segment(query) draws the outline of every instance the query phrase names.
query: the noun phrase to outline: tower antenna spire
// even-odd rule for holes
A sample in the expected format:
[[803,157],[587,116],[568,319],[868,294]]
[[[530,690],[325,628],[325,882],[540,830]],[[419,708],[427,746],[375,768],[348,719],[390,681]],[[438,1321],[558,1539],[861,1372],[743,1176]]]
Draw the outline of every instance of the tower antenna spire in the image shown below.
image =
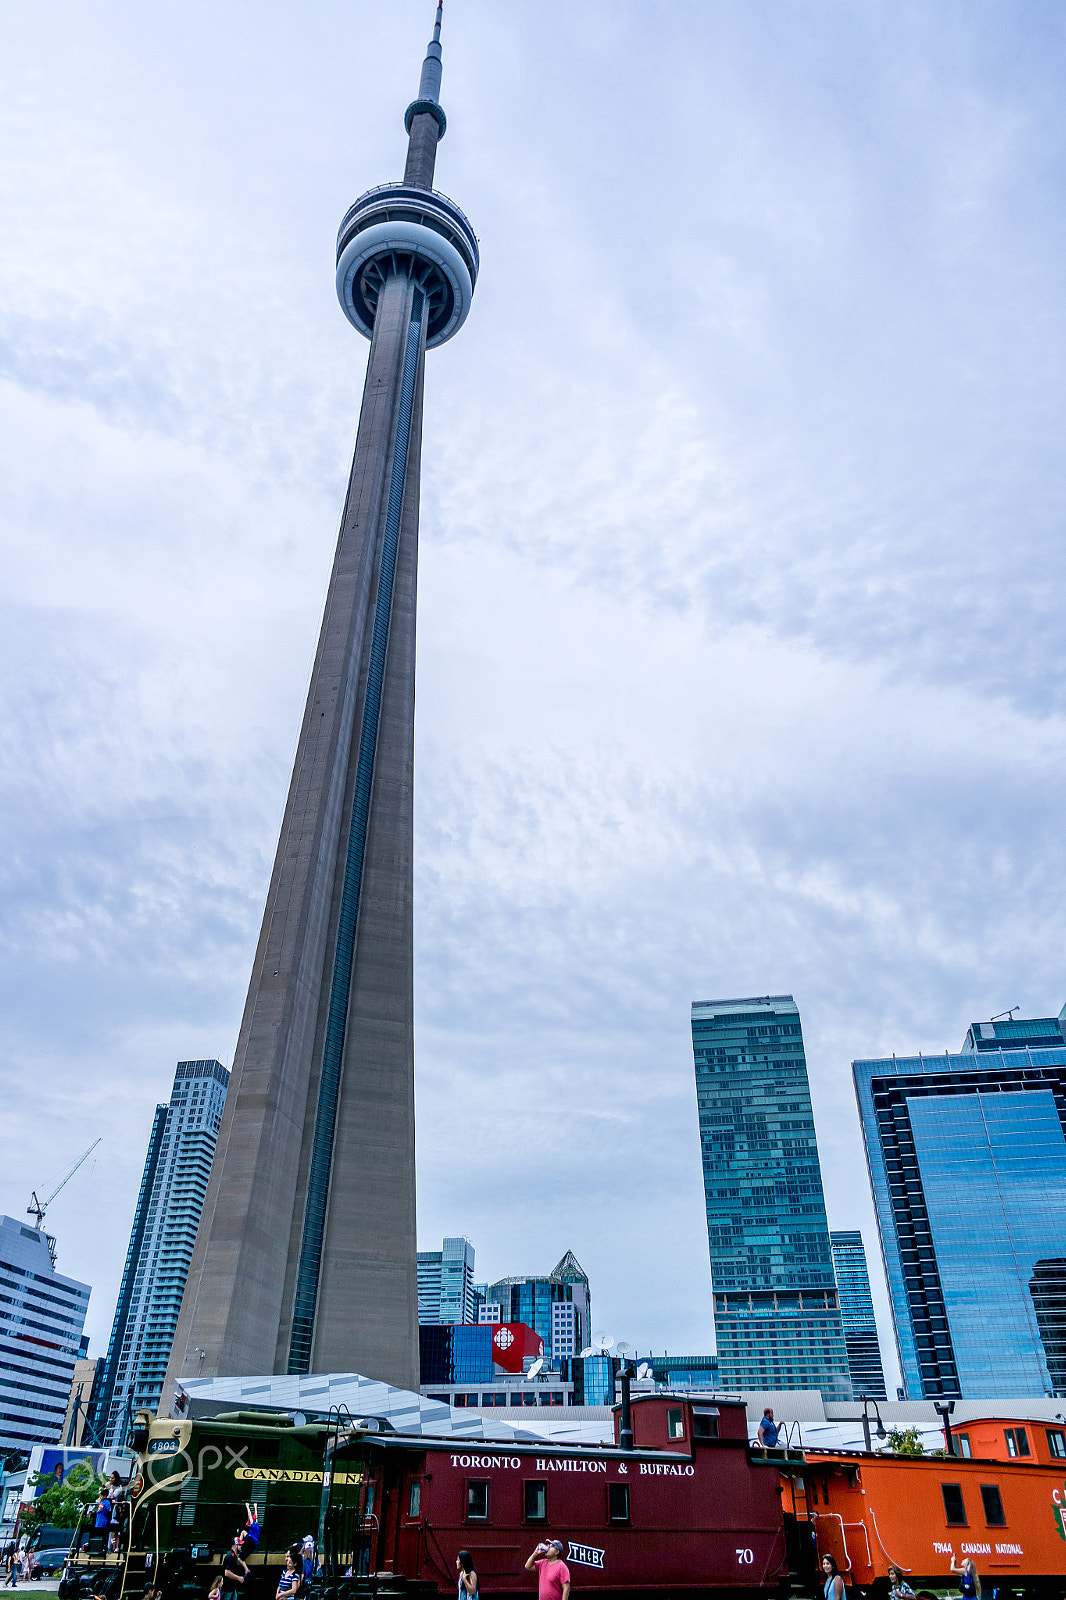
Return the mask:
[[438,0],[433,33],[422,67],[418,95],[405,112],[405,127],[409,135],[409,148],[404,177],[404,185],[432,190],[436,147],[446,130],[447,120],[439,101],[442,71],[442,55],[440,41],[443,0]]

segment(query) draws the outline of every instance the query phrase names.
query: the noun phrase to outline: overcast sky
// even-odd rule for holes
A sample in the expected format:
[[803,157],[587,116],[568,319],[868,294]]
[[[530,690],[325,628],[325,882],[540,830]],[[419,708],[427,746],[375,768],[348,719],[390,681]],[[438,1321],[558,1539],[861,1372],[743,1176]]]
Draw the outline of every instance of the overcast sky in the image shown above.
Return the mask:
[[[959,1047],[967,1024],[1013,1005],[1046,1016],[1064,1003],[1063,307],[1066,14],[1057,2],[785,0],[446,0],[439,187],[459,201],[481,238],[482,273],[467,327],[427,361],[417,720],[416,979],[420,1245],[467,1233],[482,1277],[549,1268],[571,1247],[591,1277],[595,1324],[644,1348],[701,1354],[714,1346],[688,1017],[691,1000],[790,990],[801,1006],[831,1226],[862,1226],[873,1265],[878,1251],[848,1064],[855,1056]],[[0,70],[0,516],[3,532],[2,1209],[15,1215],[98,1134],[101,1148],[51,1207],[61,1270],[92,1283],[92,1351],[105,1350],[153,1110],[181,1057],[232,1059],[341,510],[368,350],[336,305],[332,255],[339,218],[361,190],[403,173],[403,122],[432,22],[432,2],[49,4],[5,7]]]

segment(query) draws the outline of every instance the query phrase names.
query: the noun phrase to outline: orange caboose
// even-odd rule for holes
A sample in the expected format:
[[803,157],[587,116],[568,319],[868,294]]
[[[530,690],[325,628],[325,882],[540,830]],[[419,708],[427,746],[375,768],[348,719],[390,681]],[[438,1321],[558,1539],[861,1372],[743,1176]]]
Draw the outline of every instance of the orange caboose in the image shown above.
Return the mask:
[[832,1554],[849,1582],[866,1587],[887,1576],[889,1564],[899,1565],[913,1588],[943,1588],[954,1583],[950,1563],[972,1557],[986,1589],[1023,1589],[1062,1596],[1066,1578],[1066,1433],[1024,1420],[990,1419],[966,1423],[953,1438],[953,1455],[906,1457],[857,1451],[807,1450],[804,1469],[786,1480],[785,1495],[795,1500],[796,1513],[812,1520],[819,1555]]

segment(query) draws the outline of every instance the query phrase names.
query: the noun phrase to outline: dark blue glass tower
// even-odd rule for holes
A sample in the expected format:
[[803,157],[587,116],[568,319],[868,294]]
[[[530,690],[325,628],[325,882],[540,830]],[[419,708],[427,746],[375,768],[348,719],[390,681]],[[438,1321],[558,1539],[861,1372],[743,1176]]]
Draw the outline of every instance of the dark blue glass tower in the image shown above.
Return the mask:
[[1025,1021],[1007,1019],[970,1026],[962,1053],[856,1060],[852,1066],[907,1397],[1015,1398],[1063,1393],[1066,1374],[1066,1051],[1059,1017]]
[[881,1400],[887,1398],[867,1262],[861,1231],[857,1230],[831,1231],[830,1239],[849,1366],[855,1395]]
[[791,994],[694,1003],[692,1029],[720,1381],[724,1387],[761,1390],[819,1389],[827,1400],[849,1400],[852,1390],[830,1246],[799,1013]]

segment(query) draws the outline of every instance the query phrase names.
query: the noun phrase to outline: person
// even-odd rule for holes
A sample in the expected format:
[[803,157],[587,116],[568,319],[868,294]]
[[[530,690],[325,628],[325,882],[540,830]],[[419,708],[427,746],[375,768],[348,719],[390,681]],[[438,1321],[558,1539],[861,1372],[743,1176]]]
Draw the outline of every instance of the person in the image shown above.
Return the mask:
[[457,1600],[476,1600],[479,1587],[479,1581],[469,1550],[461,1549],[455,1563],[458,1571],[458,1593]]
[[538,1600],[569,1600],[571,1583],[569,1570],[562,1558],[563,1546],[559,1540],[554,1539],[538,1544],[525,1563],[525,1570],[531,1571],[535,1568],[538,1575]]
[[824,1590],[824,1600],[843,1600],[844,1594],[844,1582],[834,1557],[828,1554],[823,1556],[821,1564],[823,1573],[825,1577]]
[[961,1564],[957,1564],[953,1553],[950,1565],[950,1571],[959,1577],[959,1588],[964,1600],[981,1600],[982,1593],[980,1580],[973,1560],[969,1557],[964,1557]]
[[220,1600],[223,1580],[221,1572],[213,1580],[209,1590],[208,1600]]
[[308,1533],[304,1538],[301,1546],[303,1569],[304,1582],[309,1582],[314,1575],[315,1555],[315,1541],[312,1534]]
[[914,1591],[907,1583],[902,1571],[897,1565],[893,1564],[888,1567],[888,1577],[890,1585],[891,1600],[914,1600]]
[[242,1539],[242,1554],[246,1557],[256,1552],[260,1535],[260,1525],[257,1505],[251,1505],[246,1503],[247,1523]]
[[778,1443],[779,1429],[775,1422],[772,1408],[766,1407],[758,1428],[758,1439],[764,1453],[769,1449],[776,1448]]
[[18,1552],[13,1542],[10,1547],[10,1551],[8,1565],[8,1574],[3,1587],[8,1587],[17,1588],[18,1564]]
[[222,1583],[222,1594],[225,1600],[236,1600],[242,1592],[249,1573],[249,1568],[241,1553],[241,1540],[239,1536],[234,1539],[232,1547],[223,1560]]
[[276,1593],[276,1600],[293,1600],[302,1585],[302,1572],[301,1547],[298,1545],[291,1548],[287,1553],[285,1566],[280,1576]]
[[95,1513],[95,1527],[97,1531],[104,1530],[110,1526],[112,1509],[112,1500],[106,1487],[102,1492],[96,1504]]

